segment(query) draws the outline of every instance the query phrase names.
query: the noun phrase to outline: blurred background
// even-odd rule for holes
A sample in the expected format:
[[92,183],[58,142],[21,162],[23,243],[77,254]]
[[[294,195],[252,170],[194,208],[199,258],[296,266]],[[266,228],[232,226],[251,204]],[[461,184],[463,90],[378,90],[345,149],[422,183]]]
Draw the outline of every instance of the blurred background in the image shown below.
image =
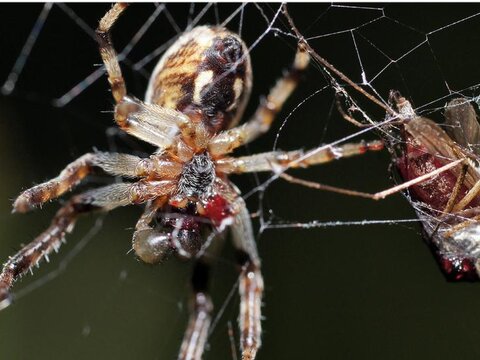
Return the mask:
[[[253,176],[236,176],[232,178],[245,195],[252,213],[259,212],[264,223],[272,223],[259,232],[259,216],[254,218],[265,280],[263,345],[257,359],[327,358],[334,359],[475,358],[479,357],[480,283],[447,283],[420,235],[419,224],[399,222],[416,216],[403,196],[397,195],[379,202],[316,191],[278,180],[262,191],[251,191],[272,175]],[[139,206],[116,210],[105,217],[91,216],[82,219],[58,254],[14,286],[15,304],[0,314],[0,359],[175,359],[186,324],[190,272],[193,264],[172,259],[162,266],[150,267],[138,262],[130,251],[132,230],[142,210]],[[90,31],[111,5],[103,4],[53,5],[13,92],[0,96],[0,258],[2,262],[46,228],[59,203],[46,204],[42,210],[26,215],[10,214],[12,201],[22,190],[55,176],[68,162],[93,149],[149,154],[154,149],[130,137],[109,130],[113,124],[111,95],[104,75],[61,108],[57,100],[93,72],[101,61]],[[399,89],[419,111],[440,122],[449,94],[478,97],[480,25],[480,6],[444,4],[355,5],[291,4],[290,13],[315,50],[357,82],[362,82],[362,74],[378,94],[386,99],[389,89]],[[310,148],[345,137],[359,130],[341,119],[334,105],[334,94],[318,66],[312,66],[298,90],[288,101],[270,133],[237,153],[244,154],[283,149]],[[122,49],[155,11],[159,14],[139,43],[134,46],[123,66],[129,92],[141,98],[156,58],[140,67],[140,61],[181,32],[193,18],[200,24],[220,24],[237,10],[240,4],[168,4],[161,12],[155,4],[132,5],[118,23],[112,36],[117,49]],[[261,95],[266,93],[294,56],[296,43],[282,14],[267,32],[280,4],[247,4],[227,26],[241,34],[249,46],[259,41],[251,51],[255,85],[246,117],[253,112]],[[235,283],[238,276],[228,240],[212,272],[211,286],[216,318],[204,359],[233,359],[231,340],[238,349],[237,319],[239,303]],[[361,191],[374,192],[391,187],[389,155],[385,151],[339,161],[315,168],[290,172],[302,178]],[[0,5],[0,84],[7,78],[44,5]],[[375,120],[383,120],[384,113],[357,96]],[[103,184],[109,179],[94,175],[79,190]],[[350,221],[392,220],[386,224],[347,226]],[[295,224],[339,222],[339,226],[301,228]],[[375,134],[369,132],[352,140],[375,139]],[[234,330],[234,341],[227,335],[230,324]]]

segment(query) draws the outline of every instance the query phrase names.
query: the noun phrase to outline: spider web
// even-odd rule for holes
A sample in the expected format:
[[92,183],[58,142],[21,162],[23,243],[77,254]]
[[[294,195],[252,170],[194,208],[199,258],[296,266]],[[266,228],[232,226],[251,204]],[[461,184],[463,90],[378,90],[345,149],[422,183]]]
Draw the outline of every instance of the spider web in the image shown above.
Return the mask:
[[[465,283],[452,287],[444,282],[421,238],[415,214],[400,194],[379,202],[302,188],[268,173],[231,177],[242,191],[254,220],[266,284],[261,358],[293,359],[302,348],[302,357],[375,358],[465,355],[480,353],[475,337],[480,290]],[[100,219],[92,217],[81,221],[58,256],[15,287],[18,303],[0,315],[0,355],[6,358],[113,358],[175,358],[188,315],[188,282],[191,265],[172,260],[160,267],[140,266],[129,253],[131,230],[141,210],[127,207]],[[2,5],[2,48],[6,50],[1,59],[2,155],[1,219],[4,236],[0,245],[0,255],[3,260],[45,228],[56,208],[53,204],[27,217],[9,215],[11,199],[30,184],[50,178],[68,162],[95,147],[102,150],[123,151],[145,156],[152,149],[112,128],[112,102],[92,32],[109,5],[46,5],[21,6]],[[288,11],[312,48],[356,83],[386,103],[389,89],[397,89],[412,102],[416,111],[441,123],[445,102],[460,95],[476,103],[480,81],[477,51],[480,7],[473,5],[401,5],[291,4]],[[277,4],[203,4],[132,5],[115,28],[113,36],[130,92],[141,98],[155,62],[181,32],[201,23],[223,24],[240,33],[250,48],[254,72],[254,86],[246,118],[253,112],[260,99],[292,60],[298,40]],[[360,130],[343,120],[337,111],[331,75],[315,62],[267,135],[239,151],[238,155],[277,150],[308,149],[377,138],[371,130]],[[237,323],[238,309],[236,268],[228,241],[211,274],[212,295],[216,310],[205,359],[235,358],[238,341]],[[372,193],[391,187],[390,159],[386,151],[341,160],[306,170],[288,170],[291,175],[318,182]],[[386,114],[339,79],[334,79],[373,121],[382,121]],[[107,179],[94,176],[84,187],[102,184]]]

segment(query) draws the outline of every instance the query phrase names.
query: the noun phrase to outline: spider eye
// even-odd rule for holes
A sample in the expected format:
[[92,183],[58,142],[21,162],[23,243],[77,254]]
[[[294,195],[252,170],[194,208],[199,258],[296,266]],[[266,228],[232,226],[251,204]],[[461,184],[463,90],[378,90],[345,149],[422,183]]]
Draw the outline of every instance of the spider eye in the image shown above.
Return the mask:
[[147,229],[145,230],[141,230],[136,232],[133,239],[133,248],[137,256],[144,262],[150,264],[155,264],[160,263],[167,259],[169,255],[174,251],[170,244],[170,238],[167,234],[159,233],[152,229]]

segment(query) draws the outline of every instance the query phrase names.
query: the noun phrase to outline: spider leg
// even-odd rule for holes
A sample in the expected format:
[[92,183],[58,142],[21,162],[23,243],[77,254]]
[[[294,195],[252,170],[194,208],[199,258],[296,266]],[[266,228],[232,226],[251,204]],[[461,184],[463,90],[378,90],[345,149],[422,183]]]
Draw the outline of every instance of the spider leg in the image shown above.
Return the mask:
[[154,167],[151,159],[142,159],[133,155],[101,152],[96,153],[87,153],[68,165],[58,176],[48,181],[33,187],[23,192],[18,196],[13,205],[14,212],[19,212],[23,213],[31,210],[35,207],[60,196],[74,187],[84,178],[91,173],[93,167],[99,167],[109,174],[134,178],[143,176]]
[[97,42],[99,43],[100,53],[108,73],[108,80],[112,89],[112,94],[116,102],[118,103],[127,95],[126,86],[117,57],[117,54],[113,46],[110,34],[110,31],[114,24],[125,9],[127,8],[128,4],[124,3],[116,3],[102,18],[96,31],[97,37]]
[[235,202],[237,213],[234,224],[231,227],[233,244],[237,250],[237,261],[241,269],[239,285],[240,305],[239,325],[240,329],[240,343],[242,354],[242,360],[254,360],[257,352],[261,345],[261,302],[264,288],[263,279],[260,268],[261,264],[254,236],[249,212],[243,199],[239,196]]
[[66,234],[72,232],[79,215],[91,212],[97,210],[109,211],[117,207],[129,204],[128,187],[124,186],[129,184],[114,184],[109,186],[84,193],[75,196],[59,209],[48,228],[28,244],[21,249],[4,264],[2,272],[0,274],[0,310],[6,307],[11,303],[10,289],[15,281],[29,271],[34,265],[38,265],[41,259],[46,259],[48,262],[49,256],[53,249],[57,252]]
[[408,188],[414,185],[419,184],[442,173],[455,167],[464,162],[464,159],[459,159],[443,166],[431,172],[385,190],[373,194],[325,185],[315,182],[305,180],[294,177],[283,172],[280,176],[289,182],[319,190],[324,190],[338,193],[346,195],[368,198],[374,200],[379,200]]
[[350,143],[339,146],[322,146],[308,151],[298,150],[285,152],[279,151],[269,152],[236,158],[232,157],[217,160],[217,169],[225,173],[243,173],[282,170],[289,168],[296,168],[300,167],[305,168],[314,165],[318,165],[342,158],[365,154],[368,151],[377,151],[383,149],[383,144],[380,140],[370,142]]
[[210,270],[210,265],[207,257],[202,257],[195,262],[191,283],[193,292],[190,305],[190,315],[187,328],[181,345],[178,360],[201,360],[205,346],[211,321],[211,314],[213,310],[213,305],[208,292],[208,282]]
[[[449,199],[442,212],[446,214],[451,213],[455,205],[457,198],[460,193],[461,188],[464,183],[467,173],[469,165],[468,164],[464,164],[453,189]],[[463,207],[460,209],[458,210],[463,210]]]
[[[179,360],[200,360],[202,356],[205,346],[211,321],[211,314],[213,310],[213,305],[208,294],[208,282],[210,270],[210,265],[211,253],[217,253],[221,247],[218,246],[221,242],[216,242],[209,247],[209,253],[202,256],[195,263],[191,280],[192,289],[193,291],[190,304],[190,315],[188,325],[182,343],[178,357]],[[160,262],[173,253],[174,249],[171,245],[171,240],[172,234],[160,231],[151,226],[157,212],[166,202],[168,198],[162,197],[148,203],[144,212],[137,223],[135,232],[133,238],[133,248],[138,257],[143,261],[147,263],[154,264]]]
[[301,76],[309,64],[310,56],[303,46],[298,46],[294,62],[290,70],[284,73],[283,77],[279,79],[275,85],[270,91],[269,95],[263,100],[250,120],[244,124],[226,131],[222,132],[212,139],[209,145],[209,150],[211,154],[216,155],[226,154],[232,151],[236,148],[252,141],[269,130],[273,121],[285,102],[297,86]]
[[193,132],[189,119],[181,113],[172,109],[163,108],[157,105],[145,103],[137,99],[127,96],[126,84],[122,74],[118,58],[111,39],[110,32],[114,24],[128,5],[124,3],[116,3],[104,16],[100,21],[96,32],[101,56],[106,68],[108,74],[108,78],[116,104],[114,118],[119,127],[126,132],[138,138],[166,150],[173,143],[175,136],[182,130],[189,133]]
[[[237,158],[226,158],[217,160],[217,168],[226,173],[241,173],[267,171],[279,172],[279,176],[290,182],[319,190],[324,190],[353,196],[357,196],[376,200],[383,199],[386,197],[432,178],[443,172],[451,169],[466,161],[465,159],[458,159],[447,164],[431,172],[391,188],[373,194],[356,191],[322,184],[297,178],[287,174],[283,171],[291,167],[306,167],[327,162],[338,158],[362,154],[369,150],[377,150],[381,149],[383,145],[379,140],[368,143],[350,144],[346,144],[342,147],[337,147],[338,154],[332,156],[331,150],[318,148],[305,153],[301,151],[281,152],[272,152]],[[465,197],[475,197],[480,190],[480,181]],[[459,209],[464,201],[463,199],[458,205]]]
[[178,358],[180,360],[200,360],[204,351],[207,342],[211,320],[211,314],[213,310],[213,304],[209,295],[209,282],[212,260],[216,258],[223,246],[223,238],[217,234],[212,234],[213,240],[208,247],[205,253],[196,260],[193,271],[191,281],[192,291],[190,303],[190,314],[187,328],[183,339]]

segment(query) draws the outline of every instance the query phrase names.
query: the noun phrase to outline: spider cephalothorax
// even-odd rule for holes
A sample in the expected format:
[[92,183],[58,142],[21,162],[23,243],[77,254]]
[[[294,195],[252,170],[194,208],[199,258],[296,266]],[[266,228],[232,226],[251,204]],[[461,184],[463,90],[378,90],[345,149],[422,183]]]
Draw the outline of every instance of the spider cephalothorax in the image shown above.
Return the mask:
[[269,171],[324,163],[340,157],[362,154],[367,150],[380,150],[379,142],[320,147],[307,153],[301,150],[284,152],[276,151],[241,157],[230,156],[231,152],[266,132],[285,101],[295,88],[310,59],[304,47],[299,46],[292,66],[275,85],[249,121],[237,127],[250,93],[252,80],[249,51],[239,36],[221,27],[200,26],[184,33],[163,56],[153,72],[144,101],[128,96],[118,59],[110,37],[111,28],[125,8],[126,4],[116,4],[101,20],[96,33],[115,103],[115,123],[124,131],[155,146],[158,150],[146,159],[127,154],[99,152],[85,154],[70,164],[55,178],[25,191],[14,201],[14,212],[26,212],[69,191],[96,168],[126,180],[73,196],[57,213],[47,229],[7,261],[0,276],[0,309],[11,304],[10,289],[15,281],[52,252],[58,249],[66,234],[72,230],[79,216],[92,211],[109,211],[117,207],[135,204],[145,204],[145,211],[136,224],[133,240],[133,248],[139,259],[152,264],[160,262],[174,254],[184,258],[197,258],[192,279],[193,301],[189,323],[180,351],[179,359],[200,359],[206,342],[211,318],[212,304],[208,295],[208,271],[212,257],[203,255],[206,250],[217,251],[219,246],[208,247],[229,226],[240,271],[239,287],[240,303],[240,342],[243,360],[254,359],[261,342],[261,302],[263,290],[263,280],[249,212],[238,190],[228,179],[228,174]]

